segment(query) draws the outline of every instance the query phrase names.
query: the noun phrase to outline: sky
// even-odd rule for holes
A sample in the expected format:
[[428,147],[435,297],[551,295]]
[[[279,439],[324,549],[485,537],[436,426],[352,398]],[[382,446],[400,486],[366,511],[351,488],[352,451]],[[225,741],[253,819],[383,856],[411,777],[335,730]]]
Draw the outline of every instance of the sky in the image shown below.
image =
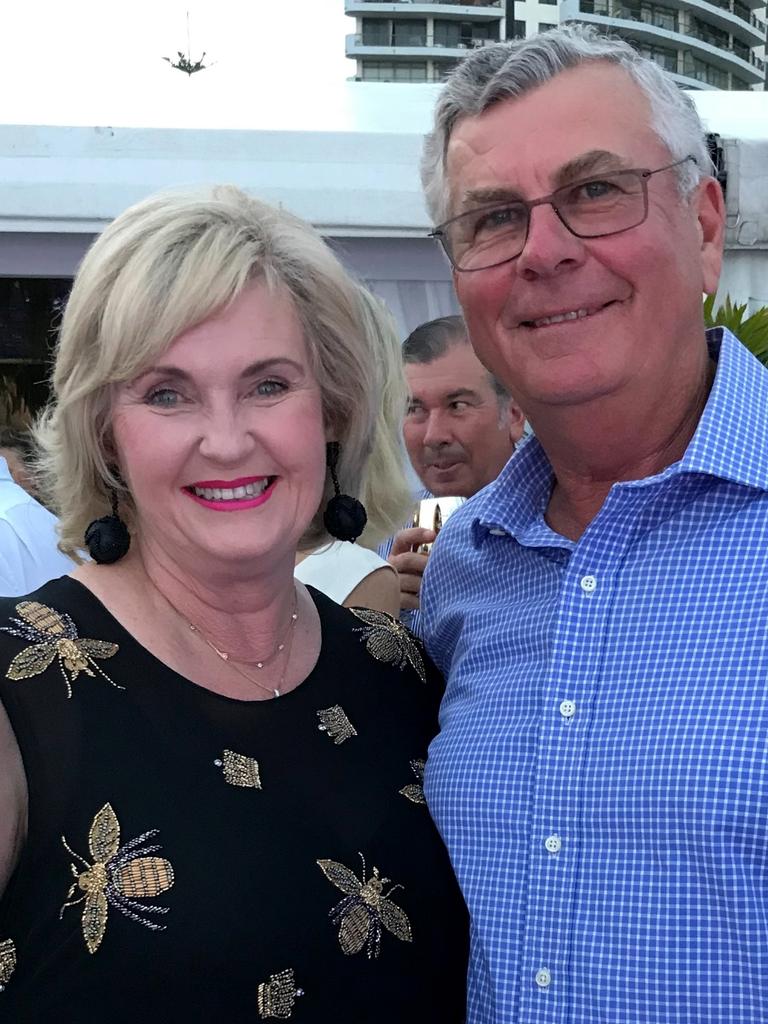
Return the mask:
[[[354,19],[344,14],[344,0],[126,0],[0,0],[0,124],[319,130],[426,131],[438,86],[407,86],[371,83],[351,87],[346,80],[355,73],[354,63],[344,58],[345,35],[354,31]],[[722,133],[765,138],[768,131],[768,93],[734,93],[701,92],[694,97],[709,127]],[[190,77],[172,68],[162,58],[187,49],[187,12],[193,61],[205,51],[210,67]]]
[[[126,3],[101,0],[0,0],[0,123],[21,124],[250,128],[310,127],[315,112],[341,94],[346,79],[354,73],[354,63],[344,57],[345,35],[354,31],[354,19],[344,14],[344,0],[130,0]],[[190,77],[175,70],[160,58],[187,49],[187,11],[189,15],[191,54],[195,61],[205,49],[210,67]]]

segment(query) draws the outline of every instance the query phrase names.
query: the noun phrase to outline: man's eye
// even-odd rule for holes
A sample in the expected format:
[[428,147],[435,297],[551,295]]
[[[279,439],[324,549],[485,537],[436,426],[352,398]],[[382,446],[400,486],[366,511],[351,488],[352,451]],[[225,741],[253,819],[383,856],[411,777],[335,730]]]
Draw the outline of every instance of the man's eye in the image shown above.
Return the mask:
[[469,402],[462,400],[457,400],[450,403],[450,410],[458,412],[462,412],[469,407]]
[[525,221],[524,207],[512,205],[498,208],[476,215],[474,222],[474,233],[475,237],[492,234],[500,230],[521,228]]
[[171,388],[163,387],[150,390],[145,399],[146,403],[149,405],[162,408],[173,408],[180,402],[181,396],[178,391]]
[[618,187],[617,183],[609,179],[591,181],[584,183],[573,189],[570,198],[570,202],[578,202],[591,201],[615,197],[621,194],[622,190]]

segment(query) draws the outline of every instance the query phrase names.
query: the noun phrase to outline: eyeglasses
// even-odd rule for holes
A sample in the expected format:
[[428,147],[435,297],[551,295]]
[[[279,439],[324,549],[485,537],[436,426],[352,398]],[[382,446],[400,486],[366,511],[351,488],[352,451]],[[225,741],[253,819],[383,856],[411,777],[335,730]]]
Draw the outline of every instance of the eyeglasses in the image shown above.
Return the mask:
[[488,269],[515,259],[524,249],[528,236],[532,208],[543,205],[551,205],[563,225],[575,236],[581,238],[599,238],[621,233],[640,225],[646,220],[648,212],[648,180],[651,176],[680,166],[690,161],[696,164],[696,157],[690,156],[655,170],[641,169],[622,170],[565,185],[547,196],[534,200],[517,200],[476,209],[456,216],[438,227],[429,235],[439,241],[454,269],[461,272]]

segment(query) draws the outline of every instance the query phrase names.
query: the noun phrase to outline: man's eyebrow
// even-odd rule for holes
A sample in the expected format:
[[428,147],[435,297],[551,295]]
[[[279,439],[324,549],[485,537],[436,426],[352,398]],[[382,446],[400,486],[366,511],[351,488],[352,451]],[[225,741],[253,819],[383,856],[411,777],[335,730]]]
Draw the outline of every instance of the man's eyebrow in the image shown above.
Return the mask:
[[579,180],[590,175],[596,171],[611,172],[628,169],[629,165],[624,158],[613,152],[604,150],[591,150],[578,156],[561,166],[555,173],[553,179],[553,184],[555,188],[568,183]]
[[[604,150],[591,150],[574,158],[558,168],[553,177],[553,188],[555,189],[588,176],[596,171],[612,172],[629,168],[626,160],[613,152]],[[464,193],[461,205],[463,211],[469,211],[475,208],[523,200],[520,191],[512,187],[493,186],[493,187],[473,189]]]
[[445,402],[451,402],[465,398],[476,399],[479,397],[476,391],[469,388],[461,388],[449,393],[445,397]]

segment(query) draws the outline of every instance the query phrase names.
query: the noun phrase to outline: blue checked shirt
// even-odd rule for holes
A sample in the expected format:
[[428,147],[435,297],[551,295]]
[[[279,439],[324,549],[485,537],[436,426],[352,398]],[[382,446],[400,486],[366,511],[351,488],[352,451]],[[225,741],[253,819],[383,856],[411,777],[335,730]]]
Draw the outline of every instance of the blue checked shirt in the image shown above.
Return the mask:
[[718,368],[704,413],[683,459],[652,478],[613,485],[601,511],[576,543],[549,529],[543,518],[552,483],[551,467],[534,437],[491,485],[451,516],[435,547],[422,588],[422,624],[429,652],[448,678],[439,734],[430,747],[425,788],[428,802],[452,856],[472,917],[468,1024],[755,1024],[768,1021],[768,372],[726,331],[716,329],[707,338]]

